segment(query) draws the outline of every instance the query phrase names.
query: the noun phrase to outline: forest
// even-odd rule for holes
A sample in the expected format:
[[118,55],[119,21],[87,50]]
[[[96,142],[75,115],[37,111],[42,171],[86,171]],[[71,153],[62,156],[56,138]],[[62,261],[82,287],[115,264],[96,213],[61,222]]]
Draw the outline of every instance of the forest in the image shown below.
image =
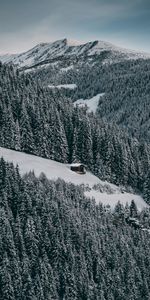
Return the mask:
[[150,146],[148,142],[139,140],[135,137],[131,136],[114,123],[101,119],[93,114],[89,114],[86,108],[82,108],[74,107],[71,100],[66,97],[61,91],[52,91],[47,88],[43,88],[40,81],[35,81],[31,75],[27,74],[21,74],[11,66],[1,65],[0,70],[0,146],[21,151],[56,160],[63,163],[70,162],[81,162],[87,165],[88,169],[101,179],[126,186],[131,186],[135,191],[142,192],[148,204],[150,200],[150,178],[149,174],[150,164]]
[[150,227],[150,209],[145,209],[139,213],[134,203],[129,206],[124,207],[118,202],[113,213],[110,208],[95,204],[94,200],[85,198],[82,187],[66,183],[59,179],[55,182],[47,180],[43,173],[38,179],[33,173],[25,175],[22,179],[19,173],[19,169],[1,159],[0,164],[0,284],[0,300],[7,300],[44,300],[48,299],[59,300],[124,300],[128,299],[149,300],[150,296],[150,279],[149,275],[150,263],[149,249],[150,245],[150,233],[141,229],[135,229],[126,222],[126,216],[137,217],[146,229]]
[[[60,179],[53,181],[48,180],[43,173],[37,179],[33,171],[21,177],[18,167],[0,158],[0,300],[143,300],[150,300],[150,257],[149,253],[150,245],[150,211],[149,207],[139,212],[133,200],[130,205],[123,206],[119,201],[113,212],[110,206],[96,205],[95,201],[85,197],[83,186],[75,186]],[[78,76],[75,70],[71,70],[66,74],[66,78],[57,78],[57,83],[77,83],[78,89],[68,92],[61,90],[50,90],[46,85],[47,76],[42,83],[42,73],[31,74],[21,72],[13,66],[0,64],[0,147],[16,150],[47,158],[64,163],[81,162],[86,165],[87,169],[100,178],[124,187],[142,195],[147,203],[150,204],[150,155],[149,132],[149,103],[148,99],[149,87],[149,61],[129,61],[125,67],[124,63],[99,67],[95,65],[89,73],[90,65],[80,69]],[[100,103],[96,114],[88,113],[87,108],[74,107],[73,101],[79,98],[89,98],[102,91],[106,94]],[[130,218],[136,219],[140,225],[136,227],[129,222]],[[131,93],[135,101],[131,103]],[[114,100],[110,101],[110,94]],[[142,75],[139,74],[139,67]],[[134,112],[131,116],[134,107]]]
[[78,99],[86,99],[91,98],[97,94],[101,93],[105,93],[105,96],[101,98],[98,111],[98,118],[104,118],[108,122],[112,122],[118,125],[132,136],[133,136],[141,140],[150,142],[150,114],[149,116],[150,106],[149,96],[150,90],[150,60],[136,59],[138,60],[126,60],[116,63],[106,63],[98,57],[92,57],[91,63],[83,62],[80,61],[77,63],[65,73],[60,71],[57,66],[38,69],[33,71],[32,73],[34,77],[39,80],[46,86],[52,83],[55,85],[60,84],[72,83],[77,85],[76,89],[71,91],[63,89],[62,91],[66,96],[71,98],[73,102]]

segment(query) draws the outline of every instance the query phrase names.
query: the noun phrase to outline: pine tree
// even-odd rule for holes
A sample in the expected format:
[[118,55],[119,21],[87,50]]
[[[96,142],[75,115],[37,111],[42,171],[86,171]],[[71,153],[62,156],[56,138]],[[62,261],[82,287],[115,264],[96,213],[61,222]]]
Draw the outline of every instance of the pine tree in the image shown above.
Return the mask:
[[131,201],[130,210],[130,216],[133,217],[137,217],[138,213],[137,207],[134,201],[134,200]]
[[14,140],[14,146],[15,150],[20,151],[21,150],[20,139],[21,139],[20,134],[20,132],[19,123],[17,119],[15,125]]
[[22,106],[20,120],[20,131],[21,137],[20,142],[22,151],[24,151],[28,153],[34,153],[34,144],[32,131],[29,120],[25,105],[24,100],[22,102]]
[[144,184],[143,191],[145,201],[149,204],[150,202],[150,169],[147,173]]

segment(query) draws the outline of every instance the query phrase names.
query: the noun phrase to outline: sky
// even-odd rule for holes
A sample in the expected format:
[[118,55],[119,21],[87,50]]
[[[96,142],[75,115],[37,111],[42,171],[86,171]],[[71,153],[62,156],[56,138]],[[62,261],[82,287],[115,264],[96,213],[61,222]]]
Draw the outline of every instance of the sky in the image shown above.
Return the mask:
[[66,38],[79,41],[83,43],[88,41],[99,40],[110,42],[121,47],[143,51],[150,53],[150,0],[0,0],[0,53],[17,53],[25,51],[42,42],[49,42]]

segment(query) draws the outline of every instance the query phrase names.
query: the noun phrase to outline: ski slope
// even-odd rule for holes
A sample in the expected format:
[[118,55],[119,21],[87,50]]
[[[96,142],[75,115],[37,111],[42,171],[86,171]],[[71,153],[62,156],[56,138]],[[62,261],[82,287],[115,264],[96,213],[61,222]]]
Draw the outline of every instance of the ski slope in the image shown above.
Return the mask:
[[100,97],[104,96],[104,93],[100,93],[102,94],[97,94],[97,95],[89,99],[79,99],[74,102],[74,106],[77,106],[82,107],[86,106],[88,107],[88,111],[91,112],[95,113],[97,109],[99,103]]
[[[130,204],[132,200],[134,200],[139,210],[141,210],[148,205],[144,201],[141,196],[128,193],[122,193],[120,188],[113,184],[101,180],[88,171],[83,175],[78,174],[70,170],[70,165],[64,164],[48,159],[46,159],[36,156],[0,147],[0,157],[3,157],[6,161],[11,162],[16,166],[18,164],[20,172],[22,176],[30,171],[34,171],[35,175],[38,177],[42,172],[46,175],[48,179],[52,180],[56,180],[60,178],[67,182],[70,182],[76,185],[84,184],[86,188],[89,187],[89,191],[85,191],[85,195],[90,198],[95,198],[97,204],[102,203],[105,205],[110,205],[113,209],[115,205],[119,200],[124,206],[127,202]],[[97,191],[92,186],[99,184],[103,187],[107,186],[109,191],[108,193],[104,192],[104,193]],[[110,193],[111,189],[111,195]]]

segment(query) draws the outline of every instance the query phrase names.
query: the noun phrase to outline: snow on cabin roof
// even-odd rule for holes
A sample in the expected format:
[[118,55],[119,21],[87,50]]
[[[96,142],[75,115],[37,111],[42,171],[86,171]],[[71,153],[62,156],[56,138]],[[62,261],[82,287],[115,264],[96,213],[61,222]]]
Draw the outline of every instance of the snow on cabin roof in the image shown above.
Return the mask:
[[79,167],[84,165],[81,163],[73,163],[72,162],[71,167]]
[[137,221],[137,218],[133,217],[129,217],[129,220],[132,221]]

